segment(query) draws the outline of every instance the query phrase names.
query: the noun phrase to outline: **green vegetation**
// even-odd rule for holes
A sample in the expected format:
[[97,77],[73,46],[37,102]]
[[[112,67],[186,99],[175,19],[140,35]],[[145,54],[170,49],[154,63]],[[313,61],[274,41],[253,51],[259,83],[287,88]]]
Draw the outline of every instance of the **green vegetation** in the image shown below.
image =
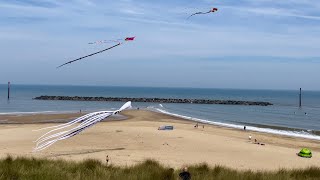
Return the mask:
[[[147,160],[140,164],[130,167],[123,167],[107,166],[97,160],[89,159],[82,162],[76,162],[60,160],[37,159],[33,158],[25,158],[21,157],[15,158],[8,156],[7,158],[0,160],[0,179],[37,179],[41,180],[48,179],[61,179],[65,180],[70,179],[74,180],[83,179],[97,179],[136,180],[148,180],[153,179],[174,180],[178,179],[180,170],[175,170],[161,165],[157,162],[152,160]],[[260,171],[256,172],[250,171],[240,171],[234,170],[220,166],[210,167],[205,164],[190,166],[188,170],[191,174],[193,180],[217,179],[218,180],[248,180],[275,180],[298,179],[320,179],[320,168],[312,167],[301,170],[284,170],[284,169],[273,172],[265,172]]]

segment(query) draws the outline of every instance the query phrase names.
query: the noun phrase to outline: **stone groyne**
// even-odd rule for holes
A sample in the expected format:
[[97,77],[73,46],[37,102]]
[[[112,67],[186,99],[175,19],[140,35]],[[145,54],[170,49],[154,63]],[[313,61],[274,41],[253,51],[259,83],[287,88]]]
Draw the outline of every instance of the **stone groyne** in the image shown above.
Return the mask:
[[163,103],[183,103],[204,104],[216,104],[233,105],[237,105],[262,106],[266,106],[273,105],[273,104],[268,102],[250,101],[225,100],[221,100],[199,99],[185,99],[163,98],[139,98],[117,97],[89,97],[69,96],[39,96],[32,99],[37,100],[54,100],[75,101],[116,101],[125,102],[129,101],[136,102],[142,102]]

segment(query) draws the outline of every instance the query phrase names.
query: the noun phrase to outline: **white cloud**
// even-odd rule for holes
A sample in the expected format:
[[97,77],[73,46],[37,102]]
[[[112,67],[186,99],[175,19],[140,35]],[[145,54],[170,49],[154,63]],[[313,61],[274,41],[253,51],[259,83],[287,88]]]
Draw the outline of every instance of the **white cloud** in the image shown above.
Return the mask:
[[[270,24],[272,25],[272,18],[291,17],[304,19],[319,20],[319,17],[306,14],[299,14],[300,10],[269,6],[259,6],[253,1],[246,0],[251,6],[241,6],[219,5],[220,10],[218,14],[198,17],[190,21],[185,21],[186,13],[193,10],[187,10],[180,6],[174,6],[169,3],[134,1],[129,0],[113,1],[103,1],[75,0],[71,2],[46,0],[46,2],[55,3],[56,7],[49,8],[34,6],[28,6],[11,3],[0,3],[0,7],[5,9],[0,15],[4,16],[29,17],[38,17],[47,18],[47,21],[36,24],[14,24],[8,23],[7,29],[16,29],[10,35],[10,31],[3,30],[7,39],[20,37],[24,35],[29,39],[35,34],[39,35],[33,39],[35,40],[39,37],[49,40],[56,37],[60,41],[63,37],[63,42],[79,42],[100,39],[116,38],[116,36],[137,35],[137,46],[128,48],[134,52],[127,56],[118,53],[118,57],[129,58],[134,54],[134,58],[143,58],[154,57],[154,55],[146,52],[152,52],[160,56],[199,56],[232,55],[247,56],[252,55],[269,56],[320,56],[315,47],[320,47],[319,30],[320,24],[301,26],[297,24],[288,24],[287,32],[274,32],[277,26],[270,27],[262,32],[256,28],[257,24],[265,25],[257,20],[253,20],[253,25],[247,24],[243,26],[236,21],[239,13],[247,19],[261,15],[271,16]],[[272,3],[272,0],[265,0],[261,3]],[[75,43],[74,48],[84,47]],[[225,19],[232,19],[228,21],[224,22]],[[199,7],[205,5],[199,3]]]
[[320,20],[320,16],[309,15],[304,13],[304,11],[300,10],[284,8],[268,7],[247,7],[243,6],[239,7],[229,6],[221,6],[222,9],[229,9],[236,12],[241,13],[250,13],[260,15],[267,15],[271,16],[275,18],[284,17],[292,17],[305,19],[314,20]]

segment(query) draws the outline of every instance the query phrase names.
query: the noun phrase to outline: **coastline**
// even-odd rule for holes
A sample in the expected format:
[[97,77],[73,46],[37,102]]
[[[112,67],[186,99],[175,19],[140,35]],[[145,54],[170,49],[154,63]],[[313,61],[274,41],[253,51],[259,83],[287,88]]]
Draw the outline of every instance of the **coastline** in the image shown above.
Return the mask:
[[[121,166],[132,165],[141,162],[146,159],[154,159],[164,164],[172,167],[179,168],[187,164],[195,164],[205,162],[211,165],[216,165],[220,164],[229,167],[239,169],[266,170],[273,170],[281,168],[296,168],[313,166],[319,166],[319,157],[320,152],[319,141],[313,140],[269,134],[204,124],[204,127],[194,128],[195,122],[177,117],[150,111],[140,110],[131,110],[121,113],[128,118],[122,121],[108,121],[100,123],[78,135],[67,140],[59,142],[46,150],[38,153],[32,153],[33,141],[38,137],[45,132],[35,132],[31,130],[49,126],[53,122],[28,124],[22,123],[30,119],[34,118],[34,120],[43,118],[52,119],[58,116],[42,115],[41,117],[36,115],[30,115],[27,119],[23,116],[18,117],[25,120],[18,124],[0,124],[1,135],[0,140],[0,152],[3,157],[9,154],[16,156],[23,156],[42,157],[55,159],[59,158],[78,161],[88,158],[96,158],[103,161],[106,154],[110,155],[112,164]],[[313,151],[314,157],[310,159],[303,159],[295,155],[302,147],[308,147]],[[158,131],[157,128],[162,125],[174,125],[174,131]],[[247,139],[249,135],[260,142],[265,144],[265,146],[254,144]],[[69,118],[74,116],[79,117],[79,114],[69,114]]]
[[[244,128],[244,125],[246,125],[246,130],[255,132],[271,134],[285,136],[291,137],[308,139],[320,141],[320,136],[317,134],[312,134],[304,132],[303,133],[299,133],[296,131],[291,131],[290,132],[291,128],[282,128],[278,127],[274,128],[269,128],[273,126],[262,126],[264,125],[259,126],[259,124],[255,124],[258,126],[251,126],[246,124],[242,125],[227,123],[212,121],[196,118],[186,116],[178,114],[168,112],[164,110],[158,109],[156,108],[155,110],[168,115],[181,118],[186,120],[190,120],[196,122],[213,125],[213,126],[217,126],[235,129],[239,129],[240,130]],[[319,130],[315,132],[319,133]]]
[[[275,126],[245,123],[242,125],[230,123],[225,123],[221,122],[202,119],[191,117],[169,112],[165,110],[158,108],[151,107],[147,107],[140,110],[144,110],[167,115],[176,118],[181,118],[181,120],[190,121],[196,123],[200,123],[219,127],[226,128],[230,128],[236,130],[243,130],[244,126],[246,126],[246,130],[254,132],[261,133],[276,135],[288,137],[299,138],[310,140],[320,141],[320,131],[310,131],[314,133],[311,133],[304,129],[298,129],[282,127]],[[20,112],[0,113],[0,124],[26,124],[49,123],[64,123],[90,112],[86,112],[62,111],[44,111],[42,112]],[[120,114],[114,115],[108,118],[108,121],[121,120],[125,120],[129,118]]]

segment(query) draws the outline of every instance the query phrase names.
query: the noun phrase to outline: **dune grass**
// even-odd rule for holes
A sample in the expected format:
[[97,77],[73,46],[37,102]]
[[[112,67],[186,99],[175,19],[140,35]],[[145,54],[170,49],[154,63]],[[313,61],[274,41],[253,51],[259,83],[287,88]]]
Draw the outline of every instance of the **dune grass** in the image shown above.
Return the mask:
[[[33,179],[37,180],[52,179],[75,180],[86,179],[93,180],[97,179],[136,180],[158,180],[174,180],[179,179],[180,170],[167,167],[161,165],[157,162],[153,160],[147,160],[134,166],[128,167],[123,167],[107,166],[98,160],[90,159],[81,162],[77,162],[61,160],[56,160],[40,159],[20,157],[14,158],[9,156],[0,160],[0,179]],[[191,174],[193,180],[204,180],[208,179],[229,180],[269,180],[310,179],[320,179],[320,168],[316,167],[311,167],[301,170],[288,170],[282,169],[274,172],[260,171],[256,172],[252,171],[239,171],[220,166],[210,167],[204,163],[199,165],[189,166],[189,171]]]

